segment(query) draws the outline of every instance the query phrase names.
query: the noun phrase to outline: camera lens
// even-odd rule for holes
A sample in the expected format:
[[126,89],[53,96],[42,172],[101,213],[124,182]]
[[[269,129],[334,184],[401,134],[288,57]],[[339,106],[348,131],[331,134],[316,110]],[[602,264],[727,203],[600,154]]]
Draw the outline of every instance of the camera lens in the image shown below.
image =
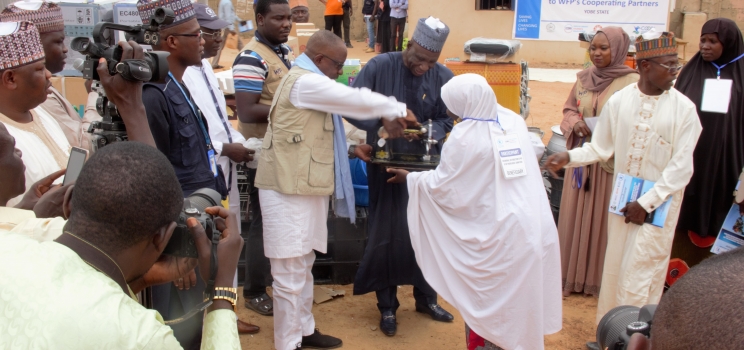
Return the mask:
[[195,208],[199,210],[199,212],[203,212],[206,208],[214,206],[220,206],[221,200],[221,195],[217,192],[211,189],[205,188],[196,191],[186,198],[190,201],[192,208]]

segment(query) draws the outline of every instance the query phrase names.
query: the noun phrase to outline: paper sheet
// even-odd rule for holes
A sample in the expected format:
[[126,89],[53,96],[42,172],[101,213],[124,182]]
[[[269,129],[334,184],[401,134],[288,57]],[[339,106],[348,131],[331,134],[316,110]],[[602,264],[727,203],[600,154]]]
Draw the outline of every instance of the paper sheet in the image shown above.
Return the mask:
[[599,117],[587,117],[583,118],[584,121],[587,125],[593,134],[595,129],[595,128],[599,120]]
[[732,84],[733,81],[729,79],[706,79],[704,85],[702,100],[700,110],[708,112],[720,113],[724,114],[728,112],[729,105],[731,96]]

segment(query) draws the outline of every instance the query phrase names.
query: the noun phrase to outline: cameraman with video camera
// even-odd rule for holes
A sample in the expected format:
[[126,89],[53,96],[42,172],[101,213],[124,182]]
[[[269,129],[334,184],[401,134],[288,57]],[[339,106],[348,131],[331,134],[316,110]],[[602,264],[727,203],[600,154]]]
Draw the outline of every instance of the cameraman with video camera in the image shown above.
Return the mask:
[[[199,222],[189,218],[186,223],[194,239],[199,258],[160,258],[176,227],[175,221],[183,206],[183,196],[171,165],[165,157],[153,147],[155,143],[145,122],[145,113],[141,98],[141,83],[124,81],[120,75],[110,76],[102,63],[98,69],[101,82],[111,101],[117,105],[128,131],[131,142],[116,143],[94,154],[83,169],[72,194],[64,199],[70,218],[54,242],[40,242],[19,234],[0,230],[0,288],[3,292],[0,298],[0,348],[102,348],[109,344],[122,348],[157,349],[180,349],[178,342],[157,312],[143,308],[133,295],[149,285],[171,282],[199,264],[205,273],[216,266],[215,283],[217,289],[231,287],[243,240],[236,233],[237,220],[224,209],[215,207],[205,210],[216,217],[215,224],[221,233],[216,249],[219,259],[214,266],[210,242]],[[39,70],[48,82],[48,75],[43,68],[43,53],[35,27],[24,21],[9,35],[0,35],[0,46],[4,53],[0,58],[0,76],[14,77],[12,86],[28,92],[45,87],[36,77],[36,63],[42,64]],[[236,349],[240,348],[231,302],[217,298],[208,309],[205,324],[207,335],[202,343],[205,348]],[[0,183],[19,192],[25,187],[13,182],[23,182],[20,152],[12,151],[11,137],[1,130]],[[136,43],[122,43],[122,60],[143,59],[142,50]]]

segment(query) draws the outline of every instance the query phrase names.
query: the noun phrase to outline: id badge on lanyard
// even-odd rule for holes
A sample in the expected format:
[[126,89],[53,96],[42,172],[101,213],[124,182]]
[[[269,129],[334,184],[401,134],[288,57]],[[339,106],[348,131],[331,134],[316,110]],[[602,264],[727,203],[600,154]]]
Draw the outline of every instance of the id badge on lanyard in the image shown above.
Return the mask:
[[218,176],[218,172],[217,168],[216,157],[215,151],[213,149],[209,149],[207,153],[208,153],[209,162],[210,164],[210,168],[214,174],[214,178]]
[[498,137],[496,141],[500,159],[504,175],[507,179],[515,178],[527,175],[526,165],[523,154],[518,135],[516,134],[509,134]]
[[731,93],[733,81],[730,79],[705,79],[700,110],[702,111],[726,114],[728,111],[731,97]]
[[729,62],[720,66],[714,62],[710,62],[717,70],[717,79],[705,79],[700,109],[701,111],[725,114],[728,113],[729,105],[730,103],[733,80],[729,79],[721,79],[721,70],[730,64],[735,62],[744,57],[744,53]]

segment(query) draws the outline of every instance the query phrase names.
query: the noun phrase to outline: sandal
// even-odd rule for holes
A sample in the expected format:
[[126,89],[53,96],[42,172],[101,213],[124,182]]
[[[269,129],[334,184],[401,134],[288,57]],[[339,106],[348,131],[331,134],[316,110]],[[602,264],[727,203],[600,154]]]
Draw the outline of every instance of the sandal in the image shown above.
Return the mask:
[[258,313],[265,316],[273,316],[273,300],[268,294],[264,293],[264,294],[258,297],[250,299],[246,299],[245,303],[245,307]]

